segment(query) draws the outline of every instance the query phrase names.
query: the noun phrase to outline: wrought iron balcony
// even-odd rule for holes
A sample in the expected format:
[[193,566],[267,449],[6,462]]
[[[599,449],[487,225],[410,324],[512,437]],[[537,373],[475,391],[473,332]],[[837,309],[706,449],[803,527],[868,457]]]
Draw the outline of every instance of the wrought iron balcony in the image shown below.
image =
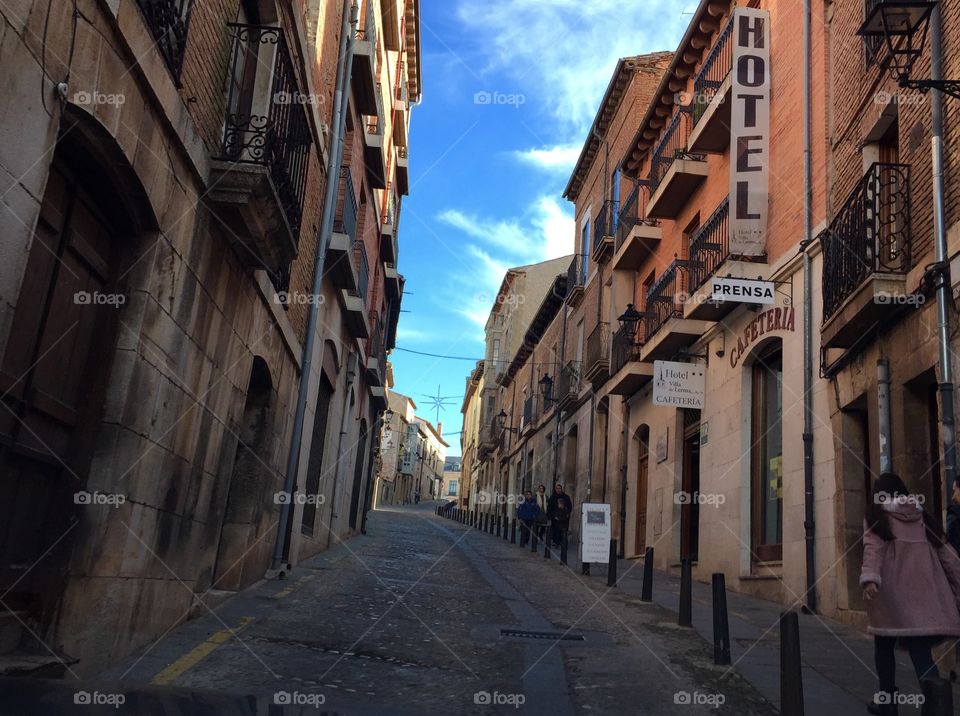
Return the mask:
[[599,322],[589,335],[586,344],[586,356],[584,378],[590,381],[595,386],[603,383],[609,375],[610,363],[610,324],[606,322]]
[[384,340],[384,327],[383,322],[377,311],[373,310],[370,315],[372,328],[370,337],[367,342],[366,352],[367,360],[367,375],[371,385],[381,387],[385,386],[387,361]]
[[356,242],[355,249],[356,263],[358,279],[356,293],[360,297],[366,299],[369,285],[369,265],[365,245],[361,242]]
[[732,37],[733,19],[730,18],[721,31],[714,45],[694,79],[694,95],[692,105],[693,120],[694,124],[699,123],[711,101],[718,95],[723,84],[732,69],[733,51]]
[[587,277],[588,263],[588,258],[586,254],[575,254],[568,269],[567,276],[567,302],[573,304],[579,301],[582,297]]
[[883,293],[887,303],[893,302],[890,296],[905,295],[905,277],[911,265],[911,228],[910,165],[874,163],[858,183],[830,225],[820,236],[824,258],[822,288],[825,345],[841,346],[848,343],[853,336],[860,335],[890,308],[879,296]]
[[651,287],[646,296],[646,314],[643,321],[644,337],[648,340],[655,335],[669,319],[682,317],[682,311],[683,305],[678,296],[682,288],[681,261],[675,259],[667,269]]
[[336,287],[352,291],[357,289],[357,271],[354,258],[356,249],[357,215],[357,201],[350,171],[348,166],[342,166],[340,172],[340,183],[333,230],[328,248],[324,271]]
[[376,98],[376,91],[378,66],[377,39],[375,18],[372,10],[374,4],[368,4],[364,25],[358,29],[356,36],[357,40],[354,44],[354,52],[351,79],[353,86],[352,98],[356,103],[357,110],[362,114],[372,114],[377,111]]
[[636,270],[657,246],[662,236],[659,220],[647,217],[647,201],[649,197],[649,191],[645,183],[637,183],[628,197],[623,203],[617,221],[613,268],[619,270]]
[[690,266],[689,270],[690,284],[691,291],[700,287],[717,271],[729,255],[729,230],[728,226],[729,200],[725,199],[704,224],[699,228],[691,239],[689,245]]
[[180,78],[187,36],[192,0],[136,0],[157,48],[164,60],[174,79],[176,85],[180,87]]
[[612,336],[610,393],[625,396],[632,395],[638,390],[652,380],[653,370],[652,364],[641,362],[641,349],[643,326],[642,322],[637,326],[639,335],[635,336],[620,328]]
[[380,245],[380,257],[383,262],[396,263],[398,258],[397,241],[397,226],[399,215],[399,207],[394,192],[388,188],[386,195],[386,203],[381,222]]
[[384,131],[385,126],[381,84],[377,83],[375,92],[376,114],[367,116],[364,121],[364,162],[371,187],[378,189],[383,189],[387,188],[386,177]]
[[228,234],[241,260],[248,266],[267,269],[275,276],[282,276],[297,253],[306,184],[306,176],[312,138],[293,65],[283,32],[279,27],[227,24],[231,39],[227,102],[220,147],[213,159],[208,198],[229,230]]
[[601,261],[614,247],[619,209],[619,200],[607,200],[603,204],[594,222],[594,242],[592,248],[592,255],[595,261]]
[[530,430],[534,427],[540,416],[540,402],[536,394],[528,396],[524,401],[523,412],[523,420],[519,430],[522,432],[526,432]]
[[556,385],[556,392],[555,397],[558,407],[562,407],[577,398],[582,387],[582,369],[580,361],[569,361],[561,370]]
[[647,207],[648,215],[657,218],[675,218],[693,191],[705,180],[707,173],[707,163],[703,154],[689,152],[688,143],[693,124],[692,113],[688,108],[679,107],[651,154],[649,181],[651,197]]
[[409,172],[408,149],[406,146],[397,146],[396,178],[397,188],[402,195],[409,195]]

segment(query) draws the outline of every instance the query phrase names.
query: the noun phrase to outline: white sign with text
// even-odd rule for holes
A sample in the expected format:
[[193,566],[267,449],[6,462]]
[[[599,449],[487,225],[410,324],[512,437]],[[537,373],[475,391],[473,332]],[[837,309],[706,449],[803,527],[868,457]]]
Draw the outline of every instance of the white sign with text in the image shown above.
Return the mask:
[[736,302],[767,305],[773,305],[775,301],[775,287],[772,281],[717,277],[711,280],[711,300],[719,302]]
[[611,525],[611,509],[609,504],[603,503],[586,503],[581,505],[581,563],[609,563],[610,542],[612,538]]
[[679,408],[702,409],[704,405],[705,387],[705,371],[703,366],[696,364],[657,360],[654,364],[653,389],[653,405]]

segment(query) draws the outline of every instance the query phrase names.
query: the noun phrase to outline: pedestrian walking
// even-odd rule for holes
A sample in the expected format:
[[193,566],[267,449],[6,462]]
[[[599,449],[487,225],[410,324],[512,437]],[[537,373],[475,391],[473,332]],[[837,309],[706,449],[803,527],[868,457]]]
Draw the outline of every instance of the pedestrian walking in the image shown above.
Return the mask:
[[[565,503],[570,513],[572,513],[573,507],[573,503],[569,496],[563,490],[562,486],[559,482],[554,484],[554,491],[548,501],[547,517],[552,525],[554,522],[558,501],[562,499]],[[560,531],[554,526],[552,530],[551,538],[555,546],[559,546],[560,542]],[[569,521],[569,515],[567,519]]]
[[414,496],[414,500],[415,504],[419,504],[420,500],[420,492],[419,488],[415,490]]
[[540,509],[531,491],[527,490],[525,493],[525,499],[517,506],[517,517],[521,523],[521,536],[520,547],[525,546],[530,538],[538,517]]
[[554,542],[557,546],[562,547],[566,544],[571,512],[566,499],[560,496],[556,501],[552,522],[553,536]]
[[539,510],[535,526],[537,537],[541,542],[545,541],[547,535],[545,535],[549,522],[548,515],[549,499],[546,493],[545,485],[539,484],[535,497]]
[[909,652],[918,680],[939,679],[940,674],[932,657],[932,646],[949,637],[960,637],[960,557],[945,541],[939,522],[922,508],[922,501],[910,494],[902,480],[894,473],[884,473],[874,483],[866,512],[863,563],[860,579],[869,619],[868,632],[874,635],[879,690],[867,710],[874,714],[892,716],[897,715],[898,691],[895,681],[896,670],[895,649],[898,643]]

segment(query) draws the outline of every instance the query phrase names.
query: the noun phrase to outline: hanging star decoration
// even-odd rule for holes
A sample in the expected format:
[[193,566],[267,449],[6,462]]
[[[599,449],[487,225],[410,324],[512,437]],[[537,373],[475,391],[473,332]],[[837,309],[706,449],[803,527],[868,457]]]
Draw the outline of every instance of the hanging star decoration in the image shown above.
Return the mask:
[[439,421],[440,412],[451,406],[455,405],[455,399],[464,397],[462,396],[444,396],[440,395],[440,386],[438,383],[437,395],[421,394],[425,397],[431,399],[431,409],[435,410],[435,426]]

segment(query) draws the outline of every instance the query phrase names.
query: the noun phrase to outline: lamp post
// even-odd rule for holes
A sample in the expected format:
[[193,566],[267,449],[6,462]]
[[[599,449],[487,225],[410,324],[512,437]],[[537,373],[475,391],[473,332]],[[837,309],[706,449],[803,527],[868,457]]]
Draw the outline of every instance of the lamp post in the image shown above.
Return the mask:
[[629,303],[625,311],[617,318],[622,332],[630,338],[631,342],[635,341],[638,326],[640,321],[646,314],[636,310],[633,303]]
[[[902,87],[932,92],[932,113],[931,134],[935,261],[926,271],[924,280],[932,280],[937,292],[939,381],[944,487],[948,505],[957,475],[955,440],[954,390],[949,342],[952,292],[944,218],[942,126],[943,119],[942,92],[960,100],[960,81],[941,78],[941,21],[939,3],[935,1],[905,0],[868,0],[866,17],[857,34],[872,41],[867,45],[880,69],[888,72]],[[931,35],[931,79],[915,79],[910,77],[915,61],[922,52],[928,31]]]
[[553,401],[553,379],[545,372],[538,382],[540,389],[541,395],[545,405],[546,405]]

